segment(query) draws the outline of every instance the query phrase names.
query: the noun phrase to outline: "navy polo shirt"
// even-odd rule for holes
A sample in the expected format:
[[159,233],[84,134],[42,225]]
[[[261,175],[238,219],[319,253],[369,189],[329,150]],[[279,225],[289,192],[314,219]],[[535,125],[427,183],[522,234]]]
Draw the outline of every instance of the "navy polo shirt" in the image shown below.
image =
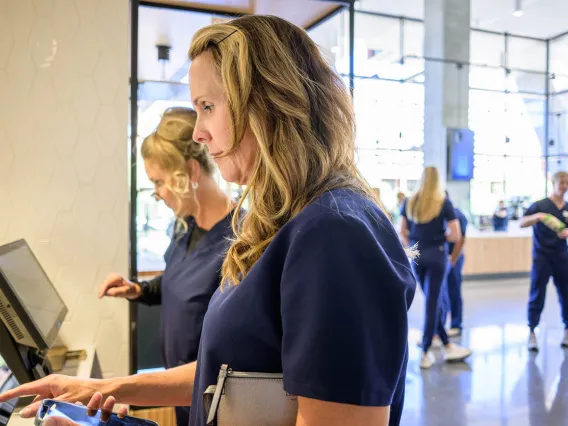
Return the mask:
[[409,219],[407,215],[407,201],[405,201],[401,210],[401,215],[407,219],[409,231],[409,239],[412,245],[418,243],[418,250],[434,247],[445,246],[446,242],[446,237],[445,235],[447,222],[456,219],[455,209],[449,199],[445,198],[441,210],[438,216],[426,223],[417,223]]
[[[533,227],[533,255],[540,254],[547,255],[561,253],[567,251],[567,244],[566,240],[559,238],[556,233],[541,222],[537,222]],[[566,202],[561,210],[558,208],[551,199],[545,198],[534,203],[528,208],[524,215],[526,216],[541,213],[551,214],[564,223],[568,225],[568,205]]]
[[[467,226],[468,222],[466,217],[465,216],[458,208],[454,208],[454,213],[456,218],[458,219],[460,226],[462,237],[465,237],[466,235]],[[451,254],[455,246],[455,243],[448,243],[449,253]],[[460,255],[463,255],[463,251],[462,254]]]
[[391,406],[390,425],[398,425],[402,411],[408,351],[407,344],[408,327],[407,312],[414,296],[416,284],[407,256],[393,227],[383,212],[372,202],[351,190],[337,189],[323,194],[282,227],[242,282],[236,286],[227,286],[214,294],[205,318],[198,360],[190,419],[190,426],[205,426],[205,415],[202,400],[203,394],[208,386],[216,383],[220,366],[227,363],[234,371],[283,373],[285,390],[290,394],[327,401],[365,406]]

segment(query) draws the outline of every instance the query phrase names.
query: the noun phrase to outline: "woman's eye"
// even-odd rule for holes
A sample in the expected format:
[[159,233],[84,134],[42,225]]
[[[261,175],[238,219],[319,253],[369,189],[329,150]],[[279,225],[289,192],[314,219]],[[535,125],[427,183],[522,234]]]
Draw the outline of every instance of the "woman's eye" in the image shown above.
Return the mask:
[[213,106],[211,105],[204,105],[203,108],[204,111],[206,111],[210,112],[212,110]]

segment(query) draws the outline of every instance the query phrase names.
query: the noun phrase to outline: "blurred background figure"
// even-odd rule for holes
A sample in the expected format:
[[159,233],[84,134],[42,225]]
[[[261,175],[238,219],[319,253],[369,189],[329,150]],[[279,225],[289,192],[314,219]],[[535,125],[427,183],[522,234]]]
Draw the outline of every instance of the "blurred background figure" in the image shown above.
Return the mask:
[[508,227],[508,210],[503,200],[498,202],[498,206],[493,215],[493,227],[494,231],[507,231]]
[[[449,312],[451,316],[450,328],[447,333],[449,337],[453,337],[460,336],[463,328],[462,321],[463,314],[462,283],[462,273],[465,260],[463,249],[464,249],[466,233],[468,223],[467,219],[461,210],[454,206],[455,217],[459,222],[461,237],[455,242],[449,242],[448,247],[450,258],[450,269],[447,279],[447,286],[449,307]],[[448,192],[446,190],[446,199],[450,200]],[[444,321],[447,315],[443,315]]]
[[550,196],[534,203],[528,208],[520,222],[520,227],[533,227],[533,263],[531,273],[530,295],[528,305],[528,324],[530,329],[528,347],[530,351],[539,351],[535,328],[539,325],[546,298],[546,288],[551,277],[557,290],[565,331],[561,346],[567,348],[568,344],[568,248],[566,239],[568,238],[568,205],[564,198],[568,188],[568,173],[559,170],[553,177],[553,191]]
[[447,313],[445,288],[447,275],[449,271],[448,249],[445,242],[460,242],[461,235],[460,224],[450,200],[446,198],[440,186],[438,170],[434,167],[426,167],[423,173],[419,190],[404,203],[401,212],[401,236],[405,244],[410,247],[415,247],[420,253],[412,264],[414,274],[424,292],[426,299],[425,315],[422,342],[422,357],[420,363],[420,369],[430,369],[436,361],[430,350],[435,333],[439,336],[444,347],[444,359],[449,362],[463,361],[471,354],[471,350],[449,342],[443,323],[444,314]]

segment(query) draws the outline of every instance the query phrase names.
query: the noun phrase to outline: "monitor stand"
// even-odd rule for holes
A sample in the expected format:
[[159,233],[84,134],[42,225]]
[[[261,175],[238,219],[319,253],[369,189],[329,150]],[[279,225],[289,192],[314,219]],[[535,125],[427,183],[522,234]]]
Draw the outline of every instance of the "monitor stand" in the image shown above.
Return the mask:
[[[19,384],[24,384],[42,378],[51,373],[51,368],[47,359],[40,356],[37,349],[19,344],[15,341],[10,333],[2,322],[0,322],[0,353],[7,365],[14,375]],[[34,397],[21,399],[18,406],[29,401],[30,404]]]

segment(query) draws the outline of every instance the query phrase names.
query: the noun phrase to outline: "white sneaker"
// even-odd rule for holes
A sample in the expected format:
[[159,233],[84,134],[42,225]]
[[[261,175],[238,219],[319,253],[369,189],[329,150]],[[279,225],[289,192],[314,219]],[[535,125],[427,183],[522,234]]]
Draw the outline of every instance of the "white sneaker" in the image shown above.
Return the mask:
[[420,363],[420,368],[423,369],[429,369],[433,366],[435,362],[435,358],[434,357],[430,351],[427,352],[422,354],[421,360]]
[[[527,346],[529,351],[536,352],[539,350],[538,345],[537,339],[535,334],[534,331],[531,331],[529,335],[528,344]],[[563,342],[566,341],[566,337],[565,335],[565,340],[561,343],[565,343]]]
[[561,343],[561,347],[566,348],[568,348],[568,329],[565,329],[564,339],[563,339]]
[[456,337],[461,336],[462,332],[463,331],[459,328],[450,328],[447,332],[448,337]]
[[463,347],[459,345],[450,343],[445,349],[444,358],[446,362],[462,362],[472,354],[472,350],[468,348]]

